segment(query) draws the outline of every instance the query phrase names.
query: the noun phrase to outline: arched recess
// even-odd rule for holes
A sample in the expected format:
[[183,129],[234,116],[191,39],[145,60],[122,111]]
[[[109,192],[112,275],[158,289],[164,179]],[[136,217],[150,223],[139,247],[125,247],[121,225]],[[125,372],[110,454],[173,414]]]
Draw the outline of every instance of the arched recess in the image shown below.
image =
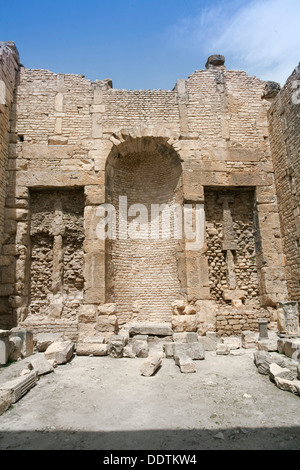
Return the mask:
[[[171,303],[185,293],[184,245],[183,240],[174,229],[175,220],[171,209],[182,210],[183,202],[182,177],[182,167],[179,155],[170,143],[177,139],[169,135],[161,136],[146,136],[132,131],[120,134],[119,138],[114,137],[114,144],[106,163],[106,203],[110,204],[116,209],[116,239],[106,239],[106,302],[116,302],[119,314],[119,323],[123,324],[132,320],[162,322],[171,320]],[[143,239],[133,239],[130,231],[131,223],[141,219],[141,212],[136,212],[136,216],[130,215],[136,204],[143,205],[147,212],[147,223],[137,228],[143,232]],[[170,236],[163,232],[162,213],[157,214],[153,208],[159,205],[170,208]],[[121,212],[127,214],[125,237],[120,218]],[[152,236],[151,223],[159,227],[158,239]],[[126,207],[119,204],[126,202]]]

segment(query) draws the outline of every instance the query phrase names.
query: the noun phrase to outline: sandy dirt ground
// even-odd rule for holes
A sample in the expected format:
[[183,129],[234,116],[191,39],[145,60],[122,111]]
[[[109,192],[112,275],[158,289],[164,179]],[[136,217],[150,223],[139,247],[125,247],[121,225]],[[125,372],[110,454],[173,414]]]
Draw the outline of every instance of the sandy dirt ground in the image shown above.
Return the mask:
[[[158,450],[162,451],[173,450],[249,449],[300,450],[300,397],[280,390],[267,377],[259,374],[253,362],[253,350],[245,350],[242,356],[216,356],[216,352],[206,352],[206,360],[196,362],[197,373],[193,374],[182,374],[172,359],[163,359],[162,367],[151,378],[141,377],[139,369],[144,359],[121,359],[74,356],[68,364],[57,367],[53,373],[41,377],[36,386],[0,417],[0,450]],[[18,375],[29,362],[28,358],[0,369],[0,384]]]

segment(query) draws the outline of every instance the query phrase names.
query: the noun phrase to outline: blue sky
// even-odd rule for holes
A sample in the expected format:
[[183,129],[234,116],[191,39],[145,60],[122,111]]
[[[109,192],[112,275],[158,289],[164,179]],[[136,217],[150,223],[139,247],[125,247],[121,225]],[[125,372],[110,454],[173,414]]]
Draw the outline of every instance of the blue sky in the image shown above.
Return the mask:
[[204,69],[206,60],[210,54],[219,53],[225,55],[227,68],[243,70],[264,80],[274,80],[283,84],[300,60],[300,0],[118,0],[39,0],[15,1],[0,0],[2,4],[0,12],[0,41],[14,41],[19,49],[22,64],[27,67],[47,69],[54,72],[83,74],[90,80],[109,78],[113,80],[114,88],[127,89],[172,89],[178,78],[185,78],[196,70]]

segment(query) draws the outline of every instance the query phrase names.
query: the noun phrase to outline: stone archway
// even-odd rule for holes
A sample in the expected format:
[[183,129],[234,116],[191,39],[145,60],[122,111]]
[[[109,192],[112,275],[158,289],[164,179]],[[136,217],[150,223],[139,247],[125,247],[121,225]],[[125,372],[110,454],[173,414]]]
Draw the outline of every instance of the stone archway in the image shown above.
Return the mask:
[[[106,163],[106,203],[111,204],[116,210],[116,239],[106,241],[106,300],[117,304],[120,325],[133,319],[143,321],[170,321],[172,313],[171,304],[182,292],[181,280],[178,271],[178,261],[183,250],[183,241],[174,230],[173,208],[182,208],[183,201],[181,161],[177,153],[169,142],[170,136],[161,137],[139,136],[123,133],[123,142],[116,141]],[[130,229],[137,219],[141,220],[141,213],[136,204],[142,205],[146,211],[148,224],[138,226],[142,238],[133,239]],[[170,237],[164,231],[161,212],[155,212],[153,205],[157,208],[161,205],[170,212]],[[125,236],[120,227],[124,211],[128,215],[126,223]],[[159,230],[155,237],[151,229],[152,221]]]

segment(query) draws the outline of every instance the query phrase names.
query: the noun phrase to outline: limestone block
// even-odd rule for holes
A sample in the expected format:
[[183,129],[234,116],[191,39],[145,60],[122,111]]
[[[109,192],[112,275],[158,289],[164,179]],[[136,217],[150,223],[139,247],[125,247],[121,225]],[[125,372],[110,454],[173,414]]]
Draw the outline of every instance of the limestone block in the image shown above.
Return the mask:
[[115,315],[117,310],[116,309],[116,305],[112,303],[108,304],[106,304],[98,306],[98,311],[99,315]]
[[164,343],[163,347],[164,353],[166,358],[173,358],[174,356],[174,342],[166,342],[168,343]]
[[172,311],[173,315],[183,315],[183,313],[187,305],[187,301],[181,299],[173,302],[171,308],[172,306]]
[[104,315],[100,314],[102,315],[98,315],[97,322],[97,328],[98,332],[105,333],[109,332],[116,333],[118,328],[117,316],[115,315]]
[[136,356],[137,357],[141,358],[145,358],[148,357],[149,351],[149,347],[147,342],[145,341],[134,341],[133,346],[133,351]]
[[129,325],[129,335],[132,336],[139,334],[145,335],[162,336],[172,336],[173,333],[172,328],[170,323],[158,323],[144,322],[141,322],[137,323],[133,323]]
[[19,399],[27,393],[32,387],[36,385],[37,381],[37,371],[33,371],[28,374],[24,376],[19,377],[3,384],[0,391],[7,390],[11,392],[12,403],[16,403]]
[[205,352],[203,344],[201,342],[198,342],[194,343],[174,343],[174,357],[178,357],[182,355],[190,357],[193,360],[204,360],[205,358]]
[[224,344],[219,344],[216,350],[216,355],[229,355],[230,351],[230,349],[228,345]]
[[51,365],[49,361],[47,360],[43,354],[42,355],[38,355],[32,359],[30,363],[29,364],[28,368],[37,372],[38,376],[44,375],[50,373],[54,371],[54,369]]
[[0,416],[9,408],[12,403],[12,392],[9,390],[0,390]]
[[158,369],[161,365],[162,364],[162,360],[161,356],[157,353],[152,353],[143,363],[140,369],[142,377],[143,376],[149,377],[153,375]]
[[91,304],[93,305],[86,304],[84,304],[80,306],[78,313],[78,322],[83,323],[92,323],[96,322],[97,316],[97,305]]
[[101,343],[85,342],[80,342],[82,343],[77,343],[76,348],[76,354],[79,356],[106,356],[108,353],[108,345],[106,344]]
[[236,350],[240,348],[241,348],[241,338],[231,336],[233,337],[227,337],[221,338],[221,343],[226,345],[228,346],[230,350]]
[[198,334],[201,336],[205,335],[207,331],[216,330],[216,316],[217,308],[215,302],[210,300],[202,300],[196,302],[197,314],[197,326]]
[[0,330],[0,365],[4,365],[7,363],[9,355],[9,338],[10,332],[7,330]]
[[33,354],[34,346],[33,335],[32,331],[31,331],[18,327],[11,329],[11,337],[16,336],[20,337],[22,340],[23,345],[22,348],[22,355],[23,357],[27,357]]
[[223,297],[225,301],[239,300],[243,300],[245,299],[247,294],[245,290],[234,290],[224,289],[223,292]]
[[210,336],[208,331],[205,336],[200,336],[198,337],[198,341],[202,343],[205,351],[216,351],[219,341],[215,333],[212,334],[215,336]]
[[11,337],[9,340],[9,358],[8,356],[9,361],[17,361],[22,355],[22,349],[23,343],[21,338],[19,337]]
[[177,358],[175,362],[179,366],[181,373],[194,373],[196,372],[196,368],[195,364],[192,359],[188,356],[182,355]]
[[285,379],[280,377],[276,377],[275,380],[276,386],[280,389],[284,391],[288,391],[295,394],[300,396],[300,380],[296,380],[292,381],[288,380]]
[[197,330],[197,315],[182,315],[178,316],[174,315],[172,317],[172,327],[175,333],[176,332],[196,332]]
[[108,342],[107,347],[107,351],[110,356],[116,358],[122,358],[123,356],[124,343],[122,339],[120,339],[116,338],[116,335],[112,335]]
[[36,339],[35,346],[38,352],[45,352],[46,350],[52,343],[63,340],[63,335],[60,333],[39,333],[36,335]]
[[47,349],[44,354],[47,360],[52,360],[52,359],[56,360],[57,364],[64,364],[68,362],[72,356],[74,351],[74,344],[72,341],[68,340],[69,341],[60,341],[52,343]]
[[285,339],[281,338],[283,339],[279,339],[277,343],[278,351],[295,360],[299,360],[300,358],[300,338],[298,339]]
[[104,344],[105,342],[105,337],[103,336],[90,336],[92,337],[87,337],[82,341],[85,343],[100,344]]
[[186,332],[182,333],[173,333],[173,340],[174,342],[191,343],[198,342],[198,334],[195,332]]
[[123,352],[123,357],[126,358],[134,358],[136,357],[133,351],[132,346],[131,346],[128,345],[124,347]]
[[287,368],[283,368],[279,366],[275,363],[271,363],[269,369],[270,379],[275,382],[275,378],[278,377],[288,380],[292,380],[296,379],[296,374]]
[[278,345],[277,347],[278,340],[275,338],[270,339],[260,340],[258,340],[257,346],[259,350],[269,351],[270,352],[274,352],[278,350]]
[[246,349],[256,348],[258,339],[258,333],[250,331],[243,331],[242,334],[242,346],[245,350]]

